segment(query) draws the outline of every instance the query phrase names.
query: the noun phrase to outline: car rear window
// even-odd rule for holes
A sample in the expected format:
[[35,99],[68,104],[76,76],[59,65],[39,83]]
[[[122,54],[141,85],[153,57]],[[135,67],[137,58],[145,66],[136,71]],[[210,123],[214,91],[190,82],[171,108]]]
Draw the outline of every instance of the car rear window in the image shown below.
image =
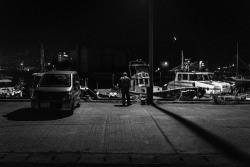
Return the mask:
[[43,77],[39,86],[46,87],[67,87],[71,85],[70,74],[45,74]]

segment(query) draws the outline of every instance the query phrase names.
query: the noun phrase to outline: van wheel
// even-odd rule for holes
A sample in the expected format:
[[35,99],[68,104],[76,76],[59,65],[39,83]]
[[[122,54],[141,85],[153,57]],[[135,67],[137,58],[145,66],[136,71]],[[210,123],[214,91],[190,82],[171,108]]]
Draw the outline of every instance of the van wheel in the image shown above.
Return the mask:
[[31,108],[32,115],[35,116],[39,116],[40,112],[38,109],[33,109]]
[[77,104],[78,109],[81,105],[80,100]]
[[71,116],[72,115],[74,114],[74,102],[73,100],[71,107],[70,112],[69,110]]

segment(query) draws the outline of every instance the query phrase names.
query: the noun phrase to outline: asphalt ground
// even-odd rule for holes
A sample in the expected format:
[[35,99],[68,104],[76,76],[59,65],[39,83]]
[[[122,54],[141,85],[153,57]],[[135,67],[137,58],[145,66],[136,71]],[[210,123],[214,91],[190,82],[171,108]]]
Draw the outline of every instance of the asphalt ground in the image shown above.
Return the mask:
[[82,102],[81,107],[76,109],[73,116],[58,112],[34,113],[31,111],[29,102],[16,102],[6,101],[0,103],[0,166],[110,166],[224,166],[250,166],[250,119],[249,104],[225,105],[217,105],[210,103],[175,103],[156,101],[156,105],[141,105],[138,101],[133,101],[133,105],[123,107],[119,101],[105,102]]

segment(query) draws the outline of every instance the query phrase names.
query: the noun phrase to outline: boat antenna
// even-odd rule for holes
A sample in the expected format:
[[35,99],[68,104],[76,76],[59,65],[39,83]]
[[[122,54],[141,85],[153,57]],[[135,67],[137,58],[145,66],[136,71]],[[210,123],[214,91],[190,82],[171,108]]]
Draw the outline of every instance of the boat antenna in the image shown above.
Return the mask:
[[182,61],[181,66],[181,70],[185,69],[184,68],[184,59],[183,50],[181,50]]

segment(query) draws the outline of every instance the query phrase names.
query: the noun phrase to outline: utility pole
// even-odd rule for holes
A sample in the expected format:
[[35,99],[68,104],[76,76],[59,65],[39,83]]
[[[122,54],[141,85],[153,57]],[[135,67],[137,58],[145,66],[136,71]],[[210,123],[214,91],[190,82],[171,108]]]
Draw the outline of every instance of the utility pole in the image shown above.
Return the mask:
[[147,93],[148,104],[152,104],[153,102],[153,0],[148,0],[149,10],[149,62],[150,70],[149,68],[150,75],[149,73],[150,79],[150,85],[148,90]]

